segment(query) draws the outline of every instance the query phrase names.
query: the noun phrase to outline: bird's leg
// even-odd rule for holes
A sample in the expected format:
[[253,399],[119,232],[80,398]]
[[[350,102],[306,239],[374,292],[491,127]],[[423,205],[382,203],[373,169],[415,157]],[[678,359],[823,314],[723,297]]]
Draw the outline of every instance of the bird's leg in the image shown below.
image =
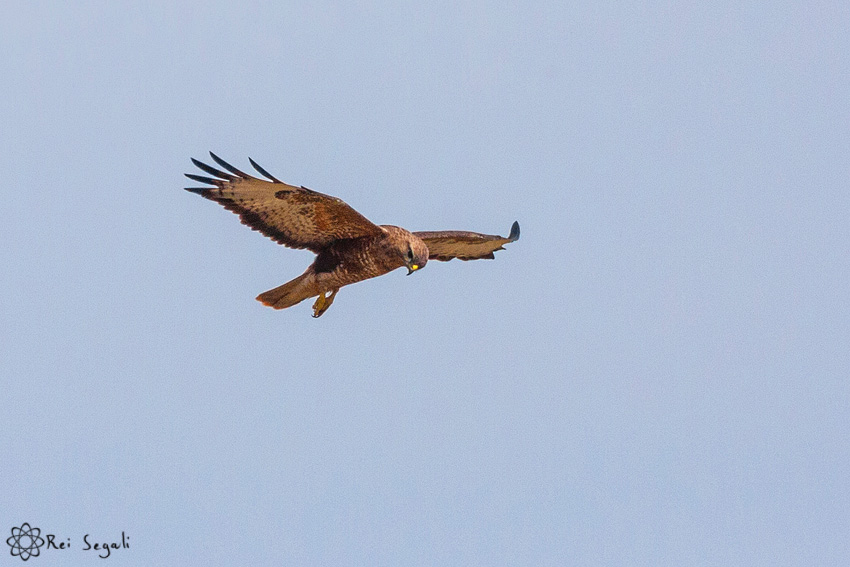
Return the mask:
[[337,292],[339,291],[339,288],[334,288],[327,297],[324,292],[320,293],[313,306],[313,317],[316,318],[320,317],[331,305]]

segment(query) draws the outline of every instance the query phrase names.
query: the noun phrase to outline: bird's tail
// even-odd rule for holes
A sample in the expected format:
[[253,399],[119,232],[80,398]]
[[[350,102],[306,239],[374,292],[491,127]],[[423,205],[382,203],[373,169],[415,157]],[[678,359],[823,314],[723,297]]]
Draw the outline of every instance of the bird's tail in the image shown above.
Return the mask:
[[308,298],[319,295],[320,291],[314,281],[313,274],[308,271],[300,276],[282,285],[258,295],[256,299],[265,305],[277,309],[282,309],[290,307]]

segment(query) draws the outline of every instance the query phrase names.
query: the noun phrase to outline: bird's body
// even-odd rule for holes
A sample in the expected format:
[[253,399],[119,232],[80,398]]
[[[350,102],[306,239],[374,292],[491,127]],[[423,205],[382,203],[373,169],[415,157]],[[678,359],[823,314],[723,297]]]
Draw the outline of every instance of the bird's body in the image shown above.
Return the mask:
[[[400,249],[404,243],[410,242],[413,247],[420,248],[422,266],[427,262],[427,248],[422,241],[406,230],[393,226],[380,226],[385,234],[375,237],[362,237],[335,242],[318,254],[315,260],[301,276],[283,285],[263,293],[257,299],[265,305],[278,309],[289,307],[310,297],[331,294],[327,300],[331,302],[336,293],[341,287],[383,275],[404,266],[401,255],[386,252]],[[324,305],[320,299],[321,311],[316,311],[318,317],[331,303]]]
[[424,266],[428,259],[428,250],[426,245],[417,237],[408,231],[397,226],[385,225],[380,227],[383,234],[373,237],[363,237],[337,241],[318,254],[313,266],[317,274],[340,287],[366,279],[379,276],[406,265],[402,256],[386,252],[393,250],[406,250],[409,245],[420,268]]
[[316,318],[329,308],[338,290],[343,286],[382,275],[401,267],[408,267],[408,275],[424,266],[429,258],[439,260],[493,258],[493,252],[502,248],[502,244],[518,240],[520,227],[515,222],[508,238],[461,231],[427,232],[413,233],[397,226],[373,224],[340,199],[301,187],[288,185],[276,179],[251,160],[252,165],[271,181],[261,180],[240,171],[211,153],[213,160],[229,172],[221,171],[195,160],[195,165],[216,178],[185,174],[191,179],[215,186],[206,188],[187,188],[240,215],[243,223],[288,247],[309,249],[318,255],[303,275],[256,297],[265,305],[280,309],[292,306],[310,297],[319,296],[313,308]]

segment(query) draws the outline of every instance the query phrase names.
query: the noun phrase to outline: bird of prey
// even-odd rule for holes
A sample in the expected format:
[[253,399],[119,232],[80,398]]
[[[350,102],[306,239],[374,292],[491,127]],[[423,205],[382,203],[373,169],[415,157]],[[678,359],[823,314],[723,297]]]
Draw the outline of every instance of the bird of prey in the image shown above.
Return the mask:
[[225,172],[192,158],[194,165],[212,177],[186,173],[186,177],[211,187],[185,189],[218,203],[240,216],[242,223],[286,247],[311,250],[318,256],[302,275],[280,286],[260,294],[257,299],[265,305],[277,309],[290,307],[310,297],[318,296],[313,306],[313,317],[319,317],[329,308],[341,287],[385,274],[400,267],[406,267],[409,275],[425,266],[428,260],[448,261],[454,258],[463,260],[494,259],[494,251],[503,249],[503,245],[518,240],[520,233],[518,222],[513,222],[508,238],[463,231],[412,232],[396,226],[374,224],[340,199],[302,187],[289,185],[277,179],[249,158],[251,164],[266,180],[244,173],[210,152],[210,156]]

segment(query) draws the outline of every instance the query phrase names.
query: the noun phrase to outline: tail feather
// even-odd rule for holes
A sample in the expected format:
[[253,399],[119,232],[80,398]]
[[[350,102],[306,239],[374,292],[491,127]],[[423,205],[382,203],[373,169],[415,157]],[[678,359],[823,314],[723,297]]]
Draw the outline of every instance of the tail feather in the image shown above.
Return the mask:
[[282,309],[290,307],[308,298],[319,295],[318,287],[311,280],[311,273],[306,273],[282,285],[267,291],[260,294],[256,299],[265,305],[277,309]]

